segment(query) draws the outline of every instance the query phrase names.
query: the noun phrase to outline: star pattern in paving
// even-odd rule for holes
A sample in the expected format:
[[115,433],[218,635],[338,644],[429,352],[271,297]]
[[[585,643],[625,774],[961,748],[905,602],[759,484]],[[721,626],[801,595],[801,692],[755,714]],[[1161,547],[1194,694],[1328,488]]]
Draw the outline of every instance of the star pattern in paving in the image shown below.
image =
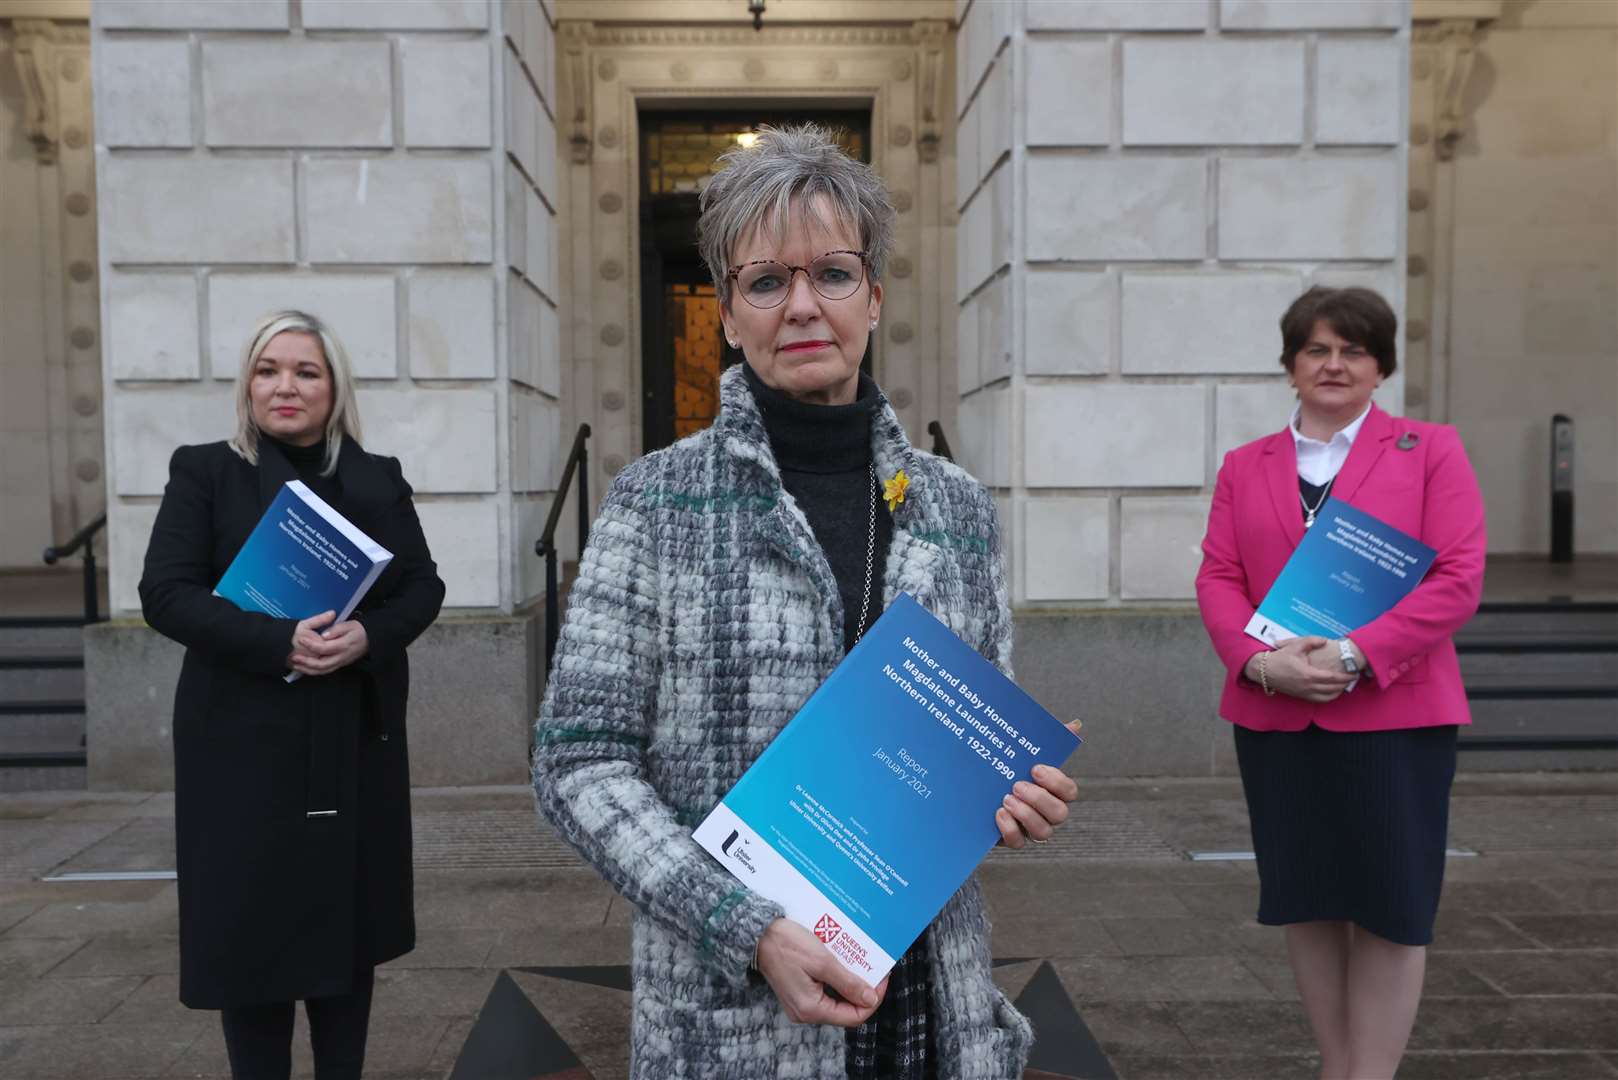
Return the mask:
[[[626,1072],[631,974],[626,964],[591,966],[536,966],[505,969],[497,978],[460,1052],[451,1080],[602,1080]],[[1037,958],[1005,958],[994,961],[1000,986],[1015,994],[1015,1006],[1033,1022],[1037,1035],[1023,1080],[1116,1080],[1116,1074],[1048,961]]]

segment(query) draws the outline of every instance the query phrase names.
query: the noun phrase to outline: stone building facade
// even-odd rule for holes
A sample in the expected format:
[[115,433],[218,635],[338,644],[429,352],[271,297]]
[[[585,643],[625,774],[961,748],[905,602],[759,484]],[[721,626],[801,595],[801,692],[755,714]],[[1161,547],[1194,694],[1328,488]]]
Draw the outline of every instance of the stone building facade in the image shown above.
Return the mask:
[[[1110,729],[1094,772],[1200,774],[1229,767],[1214,709],[1218,672],[1189,601],[1209,495],[1224,451],[1281,425],[1292,401],[1278,362],[1277,316],[1309,284],[1369,284],[1409,316],[1404,371],[1379,392],[1384,407],[1457,423],[1483,475],[1497,551],[1535,550],[1533,465],[1550,408],[1579,411],[1581,547],[1618,548],[1618,352],[1614,114],[1618,0],[1571,6],[1539,0],[921,0],[769,0],[757,31],[742,0],[100,0],[52,23],[55,48],[88,50],[89,88],[59,65],[60,191],[46,193],[67,253],[77,228],[101,254],[45,266],[61,300],[39,327],[41,372],[90,365],[89,413],[54,389],[57,414],[8,404],[1,439],[21,447],[38,426],[79,447],[50,454],[54,533],[108,507],[113,621],[89,633],[91,783],[159,787],[166,783],[166,706],[177,655],[139,623],[134,586],[172,448],[231,430],[230,384],[250,322],[268,307],[303,306],[330,318],[354,354],[368,448],[400,457],[449,589],[447,614],[415,651],[415,779],[428,784],[516,781],[536,694],[543,565],[532,553],[576,427],[591,424],[590,495],[647,445],[646,254],[652,241],[642,131],[670,112],[854,109],[867,118],[868,156],[896,193],[900,230],[873,367],[916,442],[938,420],[962,462],[995,490],[1007,535],[1022,680],[1048,705]],[[0,0],[0,41],[15,57],[36,0]],[[26,487],[6,472],[7,536]]]

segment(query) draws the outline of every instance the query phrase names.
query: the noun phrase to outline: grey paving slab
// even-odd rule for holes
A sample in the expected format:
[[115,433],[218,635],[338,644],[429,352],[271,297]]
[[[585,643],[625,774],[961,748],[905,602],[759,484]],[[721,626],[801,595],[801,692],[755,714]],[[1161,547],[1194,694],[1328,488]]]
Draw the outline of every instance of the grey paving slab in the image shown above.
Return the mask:
[[125,825],[122,820],[51,821],[35,818],[9,820],[0,832],[0,880],[37,878]]
[[1578,1052],[1566,1053],[1519,1053],[1515,1054],[1414,1052],[1406,1055],[1399,1071],[1399,1080],[1562,1080],[1609,1080],[1618,1074],[1598,1055]]
[[1190,1054],[1195,1049],[1176,1021],[1176,1017],[1183,1006],[1177,1003],[1173,1006],[1160,1002],[1093,1002],[1083,1006],[1083,1018],[1105,1053],[1111,1058],[1132,1054]]
[[1545,947],[1515,927],[1503,917],[1487,913],[1447,911],[1441,906],[1434,925],[1434,940],[1430,950],[1437,952],[1464,950],[1469,951],[1495,949],[1536,949]]
[[377,972],[373,1003],[373,1016],[425,1016],[459,1018],[475,1016],[484,1003],[498,973],[490,970],[397,969],[393,968]]
[[1187,914],[1222,919],[1253,920],[1258,909],[1260,891],[1256,880],[1230,883],[1205,883],[1176,885],[1173,890],[1174,895]]
[[1054,918],[1050,916],[1014,916],[1002,918],[991,917],[991,945],[994,955],[1006,957],[1060,957],[1106,955],[1119,955],[1122,951],[1102,920],[1091,918]]
[[1584,1050],[1618,1052],[1618,1002],[1610,997],[1587,997],[1520,998],[1510,999],[1507,1037],[1509,1048],[1529,1050]]
[[1591,948],[1618,949],[1618,916],[1606,913],[1562,913],[1553,915],[1536,915],[1514,914],[1506,917],[1512,926],[1535,941],[1549,948],[1562,949],[1587,949]]
[[496,929],[435,928],[418,929],[415,948],[410,952],[382,966],[382,970],[426,968],[480,968],[502,933]]
[[34,1026],[0,1030],[0,1050],[7,1080],[126,1080],[166,1076],[202,1034],[202,1026],[194,1022],[180,1025],[90,1025]]
[[1542,882],[1542,887],[1557,897],[1561,904],[1561,910],[1618,913],[1618,877],[1602,877],[1553,880]]
[[1452,799],[1450,826],[1451,837],[1484,853],[1519,851],[1541,852],[1568,849],[1600,849],[1612,846],[1618,838],[1613,823],[1618,816],[1618,794],[1582,794],[1526,800],[1516,796],[1460,797]]
[[1277,996],[1238,956],[1108,957],[1082,957],[1052,960],[1052,966],[1072,999],[1082,1007],[1088,1001],[1112,1001],[1274,1000]]
[[568,870],[485,870],[456,873],[437,872],[418,874],[415,880],[416,925],[423,928],[522,929],[538,925],[601,926],[614,891],[592,870]]
[[1189,911],[1179,898],[1175,886],[1156,883],[1075,882],[1062,890],[1033,888],[1013,878],[998,878],[983,883],[986,902],[994,916],[1098,917],[1124,914],[1171,917],[1188,915]]
[[1533,852],[1498,852],[1475,858],[1452,858],[1446,861],[1445,886],[1464,881],[1485,881],[1530,880],[1554,892],[1561,885],[1573,885],[1596,878],[1618,878],[1618,870],[1600,867],[1600,853],[1583,850]]
[[1468,880],[1462,881],[1446,880],[1441,897],[1441,908],[1446,911],[1467,911],[1509,915],[1515,913],[1541,913],[1563,909],[1558,895],[1539,882],[1527,880],[1476,881]]
[[[1467,963],[1464,957],[1453,955],[1429,954],[1423,988],[1424,998],[1457,997],[1500,997],[1504,993],[1496,984],[1482,976]],[[1275,997],[1295,1001],[1299,999],[1295,978],[1284,956],[1261,957],[1248,955],[1242,961],[1250,971]],[[1541,954],[1518,954],[1490,953],[1477,955],[1492,957],[1511,957]]]
[[632,925],[634,914],[634,906],[627,900],[620,896],[614,896],[609,903],[608,909],[602,921],[603,926],[612,926],[627,927]]
[[177,935],[140,935],[115,933],[96,936],[50,973],[52,977],[173,974],[179,971],[179,948]]
[[429,1061],[429,1075],[436,1080],[442,1080],[454,1066],[475,1024],[475,1019],[449,1019]]
[[54,868],[52,874],[72,874],[143,871],[172,871],[176,867],[175,835],[172,817],[144,817],[123,822],[117,830],[87,847]]
[[1145,1054],[1123,1054],[1112,1059],[1120,1080],[1317,1080],[1319,1063],[1313,1056],[1285,1056],[1250,1054],[1221,1056],[1203,1055],[1174,1056]]
[[1428,998],[1421,1002],[1409,1044],[1410,1050],[1481,1051],[1500,1051],[1510,1046],[1506,1028],[1510,1014],[1511,1000],[1485,1001]]
[[9,979],[0,981],[0,1028],[33,1025],[94,1025],[114,1010],[143,981],[138,977],[115,977],[72,979]]
[[[1423,990],[1424,996],[1432,998],[1448,997],[1497,997],[1502,993],[1497,984],[1481,977],[1463,955],[1428,953]],[[1514,953],[1486,953],[1477,955],[1494,957],[1538,955]]]
[[617,925],[597,928],[552,928],[503,931],[484,960],[484,966],[495,969],[507,967],[607,963],[627,963],[630,956],[630,927]]
[[197,1022],[217,1026],[219,1022],[219,1012],[211,1010],[192,1010],[181,1004],[179,998],[179,978],[177,974],[163,974],[148,977],[105,1018],[104,1022],[112,1024],[159,1024],[180,1025]]
[[0,981],[38,978],[57,966],[87,944],[87,938],[0,938]]
[[1314,1051],[1314,1040],[1305,1018],[1296,1003],[1281,1001],[1248,1001],[1240,1002],[1192,1001],[1177,1004],[1173,1011],[1174,1019],[1195,1052],[1210,1054],[1248,1054],[1260,1049],[1269,1054],[1308,1054]]
[[1136,812],[1162,834],[1169,843],[1182,852],[1246,850],[1251,848],[1252,840],[1245,801],[1241,798],[1239,788],[1234,791],[1228,785],[1222,791],[1199,798],[1177,798],[1146,803],[1137,807]]
[[1140,918],[1108,918],[1101,921],[1125,955],[1225,955],[1239,952],[1238,924],[1233,921],[1186,917],[1144,917]]
[[43,902],[36,900],[10,900],[0,899],[0,934],[2,934],[37,911],[43,906]]
[[84,900],[47,903],[31,915],[6,931],[6,937],[53,937],[76,936],[92,937],[103,934],[120,933],[173,935],[178,933],[177,894],[171,882],[154,896],[140,901],[92,900],[90,891]]
[[[1574,952],[1527,952],[1458,953],[1445,958],[1456,963],[1508,996],[1517,997],[1548,995],[1618,995],[1618,954],[1610,951]],[[1615,1020],[1618,1020],[1618,999],[1614,999]]]

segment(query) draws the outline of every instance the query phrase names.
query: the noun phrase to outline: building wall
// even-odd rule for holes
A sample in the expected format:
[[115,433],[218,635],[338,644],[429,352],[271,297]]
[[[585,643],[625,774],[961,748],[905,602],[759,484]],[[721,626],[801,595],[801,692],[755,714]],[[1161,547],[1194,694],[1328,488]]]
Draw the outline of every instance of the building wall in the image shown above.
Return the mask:
[[[1152,604],[1190,600],[1209,497],[1224,452],[1283,426],[1293,399],[1279,364],[1278,317],[1309,284],[1367,284],[1401,309],[1409,49],[1409,12],[1402,0],[1300,3],[1259,0],[1162,0],[1149,4],[1091,0],[961,0],[956,54],[960,448],[965,464],[998,492],[1010,549],[1015,603],[1032,607]],[[1397,376],[1378,393],[1384,407],[1401,412],[1404,387]]]
[[[51,9],[0,3],[0,568],[39,567],[43,548],[67,537],[100,514],[104,501],[101,342],[96,269],[96,191],[91,106],[90,53],[87,22],[43,18]],[[73,8],[53,10],[71,18]]]
[[558,359],[554,340],[534,331],[554,319],[555,139],[550,137],[552,27],[544,4],[453,0],[271,0],[250,4],[103,0],[94,7],[93,35],[101,212],[102,305],[108,327],[107,371],[112,608],[134,611],[140,563],[174,446],[223,438],[234,426],[231,386],[249,330],[260,314],[282,307],[303,307],[327,320],[348,348],[357,374],[366,449],[400,458],[454,608],[511,610],[527,597],[518,563],[535,506],[553,482]]
[[1549,450],[1552,413],[1569,414],[1575,423],[1576,551],[1618,553],[1618,1],[1505,3],[1499,17],[1476,33],[1476,54],[1461,104],[1466,126],[1455,148],[1451,185],[1436,194],[1450,200],[1449,275],[1445,385],[1437,416],[1457,425],[1480,476],[1489,513],[1490,551],[1545,554],[1549,549]]

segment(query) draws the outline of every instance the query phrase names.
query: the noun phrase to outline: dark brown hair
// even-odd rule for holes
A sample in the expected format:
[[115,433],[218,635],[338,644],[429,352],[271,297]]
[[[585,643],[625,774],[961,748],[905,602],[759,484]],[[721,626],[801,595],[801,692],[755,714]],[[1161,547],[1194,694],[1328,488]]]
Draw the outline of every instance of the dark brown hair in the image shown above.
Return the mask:
[[1380,374],[1385,378],[1393,374],[1397,366],[1396,344],[1398,319],[1390,305],[1379,293],[1364,287],[1333,288],[1316,286],[1309,289],[1290,305],[1280,321],[1283,342],[1282,365],[1289,373],[1293,371],[1296,357],[1307,344],[1317,322],[1324,321],[1340,337],[1363,348],[1376,358]]

